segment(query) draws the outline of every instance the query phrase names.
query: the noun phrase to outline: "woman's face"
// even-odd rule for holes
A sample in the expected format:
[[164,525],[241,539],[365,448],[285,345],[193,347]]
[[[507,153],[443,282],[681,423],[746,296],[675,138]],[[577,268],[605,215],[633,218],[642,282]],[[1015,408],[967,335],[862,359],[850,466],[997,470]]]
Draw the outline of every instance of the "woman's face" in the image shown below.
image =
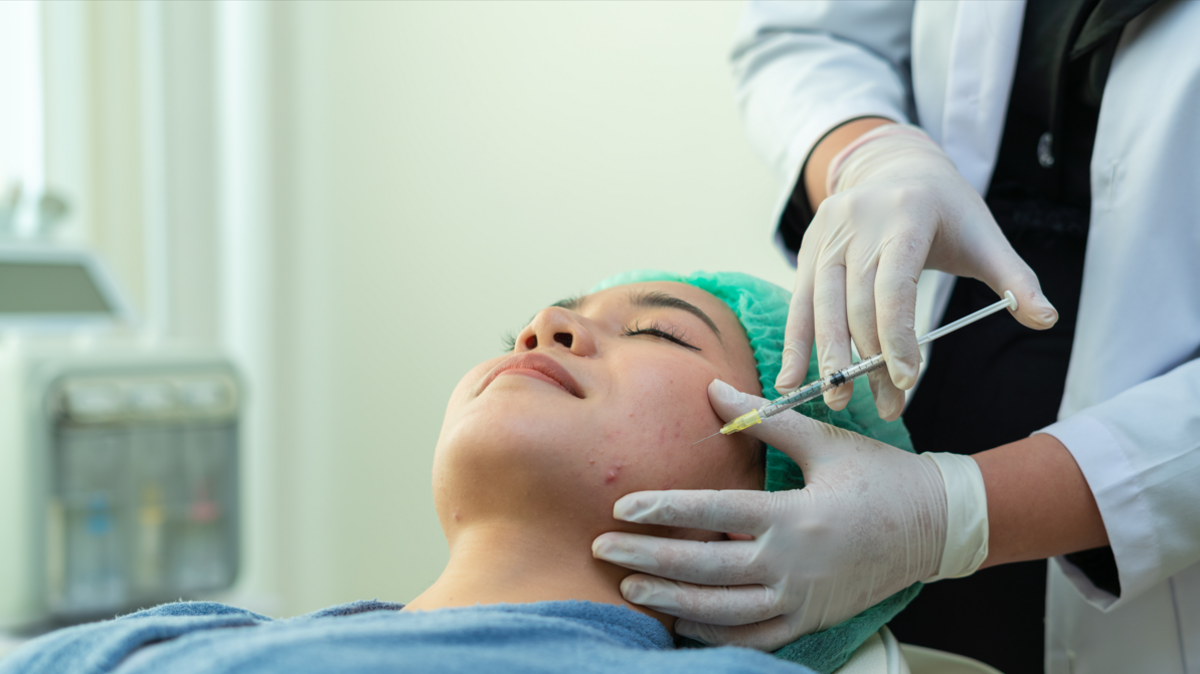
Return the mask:
[[719,436],[698,445],[692,443],[715,432],[722,424],[708,402],[707,385],[717,377],[744,391],[761,393],[753,354],[740,323],[725,304],[707,292],[683,283],[656,282],[620,286],[544,309],[517,335],[513,352],[480,364],[462,378],[449,403],[435,458],[434,477],[435,499],[448,536],[456,525],[501,513],[536,516],[546,508],[591,517],[602,530],[612,530],[612,503],[633,491],[667,489],[762,489],[761,446],[747,435]]

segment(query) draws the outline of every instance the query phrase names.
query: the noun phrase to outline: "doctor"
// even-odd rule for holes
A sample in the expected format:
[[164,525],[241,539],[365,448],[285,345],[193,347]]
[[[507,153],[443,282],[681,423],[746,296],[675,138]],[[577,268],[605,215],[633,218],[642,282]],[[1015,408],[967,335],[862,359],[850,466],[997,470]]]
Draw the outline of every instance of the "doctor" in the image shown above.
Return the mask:
[[[608,533],[597,539],[596,554],[639,571],[622,584],[627,599],[679,616],[678,632],[707,641],[771,649],[844,619],[913,582],[980,575],[936,583],[895,624],[899,638],[974,655],[1014,672],[1041,669],[1036,615],[1044,595],[1046,672],[1200,672],[1200,262],[1200,3],[1183,0],[1063,0],[1052,2],[751,2],[739,30],[733,58],[739,99],[751,139],[784,181],[776,240],[796,257],[798,273],[787,333],[791,352],[776,383],[781,390],[797,387],[813,343],[824,374],[850,363],[850,339],[864,355],[883,351],[890,368],[870,381],[882,417],[897,417],[919,374],[915,328],[955,319],[1013,289],[1020,308],[939,341],[905,416],[918,450],[974,455],[957,462],[938,461],[940,481],[919,480],[933,461],[831,430],[797,415],[782,415],[748,431],[790,454],[803,468],[810,485],[798,492],[645,492],[628,495],[614,507],[618,519],[750,533],[755,539],[703,544]],[[729,420],[760,401],[714,384],[709,395],[717,412]],[[917,276],[933,281],[932,303],[917,307]],[[848,390],[826,397],[832,408],[846,404]]]

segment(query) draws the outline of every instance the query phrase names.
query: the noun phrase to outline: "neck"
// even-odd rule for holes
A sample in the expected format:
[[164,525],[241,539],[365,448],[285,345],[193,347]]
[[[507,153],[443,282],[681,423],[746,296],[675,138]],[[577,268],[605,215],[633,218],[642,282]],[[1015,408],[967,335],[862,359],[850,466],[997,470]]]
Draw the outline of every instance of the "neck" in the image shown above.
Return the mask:
[[573,532],[569,526],[533,528],[524,523],[497,520],[477,523],[454,533],[451,544],[451,556],[448,564],[436,582],[406,606],[405,610],[425,610],[481,604],[518,603],[573,599],[627,606],[660,621],[668,631],[673,631],[675,618],[626,602],[620,594],[619,582],[632,571],[592,558],[591,542],[599,532]]

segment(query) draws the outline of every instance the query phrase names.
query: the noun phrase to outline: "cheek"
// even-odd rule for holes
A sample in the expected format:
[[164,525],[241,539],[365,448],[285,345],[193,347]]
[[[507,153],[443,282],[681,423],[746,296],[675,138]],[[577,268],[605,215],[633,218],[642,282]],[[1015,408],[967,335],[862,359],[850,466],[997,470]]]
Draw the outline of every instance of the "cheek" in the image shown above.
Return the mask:
[[643,437],[651,435],[661,444],[685,440],[684,435],[688,430],[714,423],[717,418],[708,400],[707,385],[716,375],[710,368],[673,366],[669,363],[652,362],[627,368],[617,382],[619,389],[619,402],[616,406],[628,428],[637,429]]
[[719,430],[721,422],[708,401],[707,386],[717,374],[710,368],[698,368],[689,362],[686,367],[657,362],[622,369],[630,375],[616,382],[621,392],[615,415],[607,419],[604,425],[605,445],[612,448],[602,462],[595,462],[595,479],[621,495],[640,490],[704,488],[719,488],[734,477],[730,472],[731,466],[741,465],[734,458],[735,448],[730,437],[719,436],[697,445],[697,441]]

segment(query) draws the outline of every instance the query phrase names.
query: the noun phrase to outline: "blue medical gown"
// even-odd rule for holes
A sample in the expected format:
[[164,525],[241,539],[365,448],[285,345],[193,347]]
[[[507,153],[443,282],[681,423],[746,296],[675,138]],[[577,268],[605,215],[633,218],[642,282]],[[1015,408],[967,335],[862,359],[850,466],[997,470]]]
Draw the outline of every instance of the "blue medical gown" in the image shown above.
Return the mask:
[[39,637],[0,662],[0,674],[36,674],[66,672],[101,672],[194,674],[218,672],[283,672],[301,674],[324,672],[464,672],[611,672],[623,674],[681,674],[738,672],[811,673],[809,669],[759,652],[742,648],[676,649],[670,634],[658,621],[624,607],[580,601],[562,601],[482,606],[407,613],[397,612],[401,605],[375,601],[361,601],[290,619],[276,620],[227,605],[208,602],[182,602],[163,605],[112,620],[67,628]]

